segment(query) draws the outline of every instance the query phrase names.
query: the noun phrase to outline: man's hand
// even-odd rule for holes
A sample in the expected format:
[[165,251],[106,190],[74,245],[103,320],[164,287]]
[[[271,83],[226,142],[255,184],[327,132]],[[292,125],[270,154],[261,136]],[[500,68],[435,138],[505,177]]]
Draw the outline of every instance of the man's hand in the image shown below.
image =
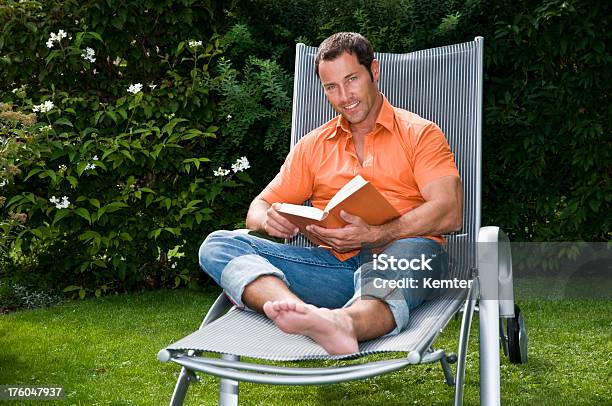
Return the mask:
[[287,239],[295,236],[299,230],[295,225],[281,215],[278,211],[280,203],[271,204],[258,196],[252,201],[247,215],[246,224],[249,229],[258,232],[264,232],[270,236],[274,237]]
[[269,235],[275,237],[287,239],[294,237],[299,231],[298,227],[297,227],[279,213],[280,203],[274,203],[266,210],[266,214],[261,224],[261,228]]
[[368,225],[364,220],[357,216],[352,215],[342,210],[340,215],[348,224],[341,228],[330,229],[314,225],[306,226],[307,230],[323,241],[327,243],[334,249],[339,252],[345,252],[361,248],[365,244],[371,244],[377,242],[378,238],[377,227]]

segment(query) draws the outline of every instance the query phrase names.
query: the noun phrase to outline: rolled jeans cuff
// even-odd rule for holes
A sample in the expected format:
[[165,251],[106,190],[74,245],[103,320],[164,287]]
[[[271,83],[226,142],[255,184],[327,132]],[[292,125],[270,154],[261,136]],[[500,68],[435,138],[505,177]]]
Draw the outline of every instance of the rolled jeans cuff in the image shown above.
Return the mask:
[[[401,332],[408,325],[410,309],[400,289],[389,289],[382,293],[381,289],[371,289],[365,289],[368,293],[364,296],[380,300],[387,304],[391,312],[395,322],[395,328],[391,331],[383,336],[383,337],[395,335]],[[363,299],[361,286],[358,285],[354,296],[342,307],[350,307],[357,299],[370,300],[372,299]],[[358,277],[357,274],[355,280]]]
[[228,262],[221,275],[221,281],[220,285],[224,287],[225,293],[228,297],[238,308],[251,310],[242,302],[242,295],[246,286],[262,275],[273,275],[283,280],[289,287],[289,283],[284,274],[267,260],[258,255],[249,254],[237,257]]

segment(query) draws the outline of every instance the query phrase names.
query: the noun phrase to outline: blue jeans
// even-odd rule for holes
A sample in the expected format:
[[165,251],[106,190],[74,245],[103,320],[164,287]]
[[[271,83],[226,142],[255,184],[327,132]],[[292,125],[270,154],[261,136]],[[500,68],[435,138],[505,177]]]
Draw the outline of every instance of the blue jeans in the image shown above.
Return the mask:
[[[421,286],[401,289],[390,287],[382,280],[402,280],[410,278],[430,277],[438,280],[448,274],[448,260],[444,248],[434,241],[424,238],[407,238],[392,242],[375,255],[368,249],[362,249],[358,255],[345,261],[340,261],[328,249],[316,247],[299,247],[278,243],[236,231],[217,231],[210,234],[199,249],[199,261],[201,268],[221,286],[230,300],[240,308],[246,308],[241,297],[246,286],[262,275],[273,275],[283,280],[291,291],[303,301],[318,307],[335,308],[349,307],[358,298],[374,298],[386,301],[393,315],[397,327],[389,334],[397,334],[407,325],[410,310],[419,305],[434,292]],[[382,262],[384,255],[400,260],[400,265],[406,265],[413,259],[413,265],[418,265],[416,259],[426,258],[426,269],[389,269],[389,261]]]

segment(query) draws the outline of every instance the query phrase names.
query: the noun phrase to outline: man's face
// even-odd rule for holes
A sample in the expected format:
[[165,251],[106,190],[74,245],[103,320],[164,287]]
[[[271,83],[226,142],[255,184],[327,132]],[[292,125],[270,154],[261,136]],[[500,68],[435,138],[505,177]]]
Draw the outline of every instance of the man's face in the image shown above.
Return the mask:
[[379,78],[378,60],[373,60],[372,65],[373,82],[367,68],[359,63],[357,57],[345,52],[334,60],[322,60],[319,64],[319,76],[328,99],[333,108],[352,124],[358,124],[369,118],[374,113],[372,109],[377,99],[379,92],[376,84]]

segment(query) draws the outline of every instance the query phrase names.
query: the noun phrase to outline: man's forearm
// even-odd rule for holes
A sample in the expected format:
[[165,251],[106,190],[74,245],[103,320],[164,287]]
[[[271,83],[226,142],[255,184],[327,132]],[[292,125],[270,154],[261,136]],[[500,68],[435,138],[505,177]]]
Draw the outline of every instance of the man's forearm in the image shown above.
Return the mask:
[[400,238],[407,235],[413,236],[440,235],[459,230],[462,226],[461,212],[454,206],[447,203],[434,201],[430,201],[406,213],[400,217],[388,223],[382,225],[375,228],[375,242],[378,244],[383,244]]
[[286,239],[294,237],[298,231],[297,227],[284,217],[275,209],[275,205],[269,203],[258,196],[253,201],[250,206],[247,216],[246,224],[249,229],[253,231],[264,233],[272,237]]
[[253,231],[262,232],[266,232],[263,225],[266,218],[266,211],[270,208],[270,204],[264,200],[257,196],[251,203],[247,214],[246,223],[247,228]]
[[376,243],[385,243],[406,236],[417,236],[440,235],[460,230],[462,226],[463,210],[463,193],[459,177],[446,177],[431,182],[421,190],[425,201],[422,205],[406,213],[397,219],[374,229]]

